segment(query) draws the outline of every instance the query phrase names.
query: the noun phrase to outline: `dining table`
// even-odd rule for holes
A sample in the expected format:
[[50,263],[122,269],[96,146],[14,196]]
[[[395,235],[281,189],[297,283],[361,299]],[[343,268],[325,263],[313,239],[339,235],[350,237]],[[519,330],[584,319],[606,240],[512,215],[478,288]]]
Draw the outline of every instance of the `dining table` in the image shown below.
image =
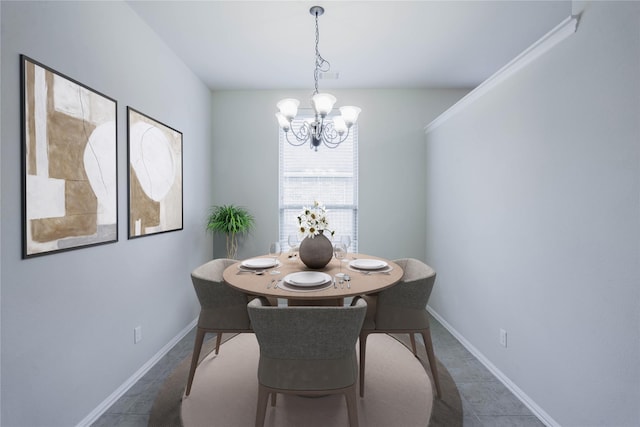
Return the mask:
[[[300,259],[297,253],[284,253],[276,257],[264,255],[237,262],[226,268],[223,273],[223,278],[228,285],[250,295],[286,299],[289,305],[321,305],[342,306],[345,298],[375,293],[394,285],[403,277],[403,270],[399,265],[390,260],[366,254],[351,253],[343,260],[333,258],[323,269],[309,269]],[[339,273],[344,273],[344,278]]]

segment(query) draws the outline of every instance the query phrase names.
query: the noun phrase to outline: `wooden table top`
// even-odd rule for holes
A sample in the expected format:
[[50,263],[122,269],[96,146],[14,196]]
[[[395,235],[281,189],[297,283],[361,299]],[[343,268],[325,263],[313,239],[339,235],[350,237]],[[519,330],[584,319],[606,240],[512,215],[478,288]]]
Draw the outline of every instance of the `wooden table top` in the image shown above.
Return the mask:
[[[376,292],[392,286],[402,278],[403,270],[398,264],[386,259],[364,254],[350,254],[342,263],[342,272],[351,276],[350,287],[347,287],[347,283],[341,284],[336,280],[337,289],[332,286],[318,290],[303,289],[299,290],[289,290],[278,287],[266,288],[274,279],[279,280],[292,273],[303,271],[317,271],[325,273],[333,277],[339,272],[339,260],[333,258],[325,268],[318,270],[309,270],[297,256],[291,257],[287,254],[283,254],[278,258],[280,266],[266,270],[260,275],[240,270],[241,261],[226,268],[223,274],[223,278],[230,286],[249,294],[293,300],[333,300]],[[375,259],[387,262],[392,269],[387,273],[379,273],[367,274],[363,272],[354,270],[349,267],[349,262],[355,259]]]

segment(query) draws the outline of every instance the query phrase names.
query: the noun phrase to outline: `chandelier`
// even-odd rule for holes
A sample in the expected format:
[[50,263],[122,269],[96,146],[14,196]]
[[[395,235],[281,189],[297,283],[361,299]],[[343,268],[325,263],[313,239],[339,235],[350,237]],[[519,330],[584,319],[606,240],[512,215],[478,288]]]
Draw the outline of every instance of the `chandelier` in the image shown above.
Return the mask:
[[[330,148],[335,148],[347,139],[351,128],[356,122],[361,109],[354,106],[344,106],[339,109],[341,115],[328,118],[336,101],[335,97],[331,94],[318,92],[318,81],[320,72],[328,72],[331,64],[321,56],[318,49],[319,37],[318,17],[324,13],[324,8],[317,6],[312,6],[309,12],[315,17],[315,67],[314,74],[315,88],[311,100],[314,116],[314,120],[305,120],[297,131],[293,128],[292,123],[297,113],[299,101],[291,98],[283,99],[276,104],[279,111],[276,115],[279,125],[283,130],[288,143],[295,146],[300,146],[310,141],[310,148],[316,151],[321,143]],[[290,139],[289,134],[294,136],[295,140]]]

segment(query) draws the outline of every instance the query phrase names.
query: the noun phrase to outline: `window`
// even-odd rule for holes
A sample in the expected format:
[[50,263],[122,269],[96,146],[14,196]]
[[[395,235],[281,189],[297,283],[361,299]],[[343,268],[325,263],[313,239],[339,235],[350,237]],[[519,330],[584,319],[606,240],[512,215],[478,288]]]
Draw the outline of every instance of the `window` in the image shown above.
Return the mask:
[[[335,231],[334,239],[344,235],[351,236],[350,252],[357,252],[358,242],[358,124],[352,127],[348,138],[334,150],[322,145],[315,151],[309,148],[310,144],[299,146],[292,146],[287,142],[283,129],[279,131],[280,156],[279,181],[279,240],[288,247],[288,235],[297,234],[297,217],[303,208],[311,206],[316,199],[326,206],[330,229]],[[294,120],[292,125],[296,130],[304,120],[311,117],[299,117]]]

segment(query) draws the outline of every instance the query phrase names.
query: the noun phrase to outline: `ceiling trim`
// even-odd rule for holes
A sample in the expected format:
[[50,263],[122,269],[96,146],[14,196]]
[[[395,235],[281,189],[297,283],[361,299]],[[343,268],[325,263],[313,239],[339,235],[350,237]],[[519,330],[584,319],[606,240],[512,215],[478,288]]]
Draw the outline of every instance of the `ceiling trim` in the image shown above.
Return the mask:
[[572,16],[567,17],[567,18],[499,70],[427,125],[424,129],[426,134],[432,131],[442,124],[499,84],[542,55],[566,38],[577,31],[578,21],[578,16]]

